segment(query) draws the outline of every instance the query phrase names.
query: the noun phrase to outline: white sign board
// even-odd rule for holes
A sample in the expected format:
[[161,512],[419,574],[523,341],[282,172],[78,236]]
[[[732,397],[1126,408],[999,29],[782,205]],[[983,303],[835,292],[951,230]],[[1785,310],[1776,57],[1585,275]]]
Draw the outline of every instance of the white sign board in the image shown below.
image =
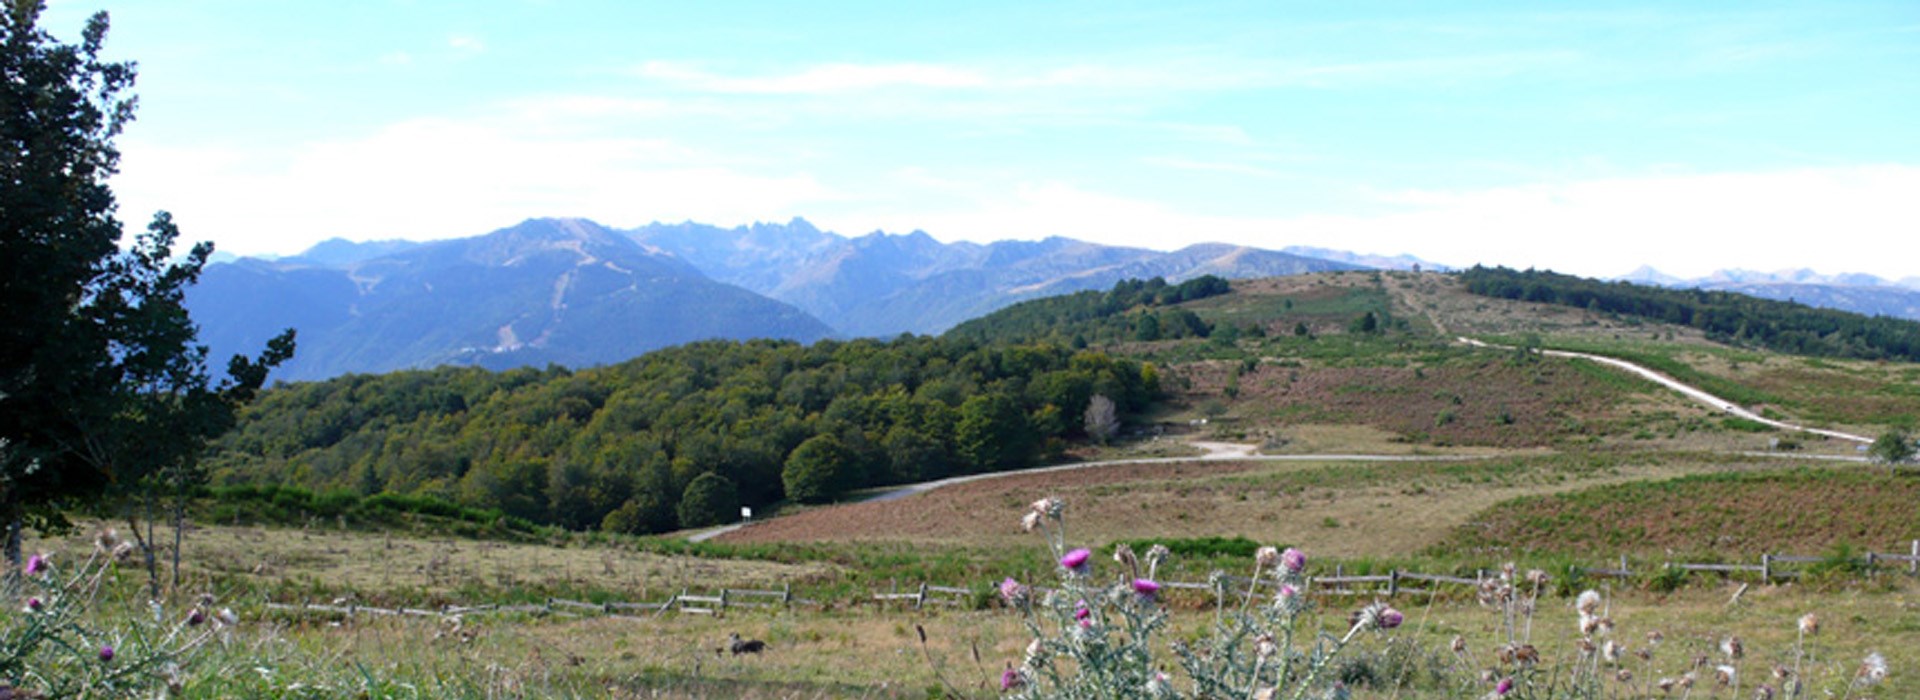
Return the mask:
[[752,508],[743,506],[741,509],[741,516],[742,520],[750,520],[752,515]]

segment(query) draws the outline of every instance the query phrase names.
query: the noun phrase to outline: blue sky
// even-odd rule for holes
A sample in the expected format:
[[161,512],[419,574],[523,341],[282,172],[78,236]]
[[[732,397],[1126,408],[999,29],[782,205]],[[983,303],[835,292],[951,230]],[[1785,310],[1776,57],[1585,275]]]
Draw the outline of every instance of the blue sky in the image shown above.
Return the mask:
[[1644,262],[1680,275],[1733,267],[1920,276],[1920,4],[1909,1],[1793,3],[1124,3],[673,3],[542,0],[263,2],[256,0],[54,0],[42,25],[68,40],[95,9],[113,13],[110,54],[140,62],[140,118],[120,140],[126,157],[115,185],[130,224],[168,208],[191,235],[238,254],[293,253],[326,237],[423,239],[475,235],[534,216],[583,216],[617,227],[687,219],[726,226],[799,217],[844,234],[922,229],[945,241],[1056,236],[1168,250],[1203,240],[1413,254],[1453,265],[1484,263],[1616,276]]

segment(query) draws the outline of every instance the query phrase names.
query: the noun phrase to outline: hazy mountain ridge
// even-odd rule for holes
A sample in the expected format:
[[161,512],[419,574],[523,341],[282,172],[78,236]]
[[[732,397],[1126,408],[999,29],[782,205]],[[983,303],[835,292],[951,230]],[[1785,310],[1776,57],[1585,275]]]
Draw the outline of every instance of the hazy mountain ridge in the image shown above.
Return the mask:
[[1172,252],[1104,245],[1060,237],[1023,241],[941,243],[920,230],[901,235],[875,232],[854,239],[823,231],[798,218],[784,224],[758,224],[729,229],[692,223],[652,224],[628,232],[637,240],[679,256],[713,277],[798,306],[850,336],[888,336],[904,332],[939,333],[961,322],[1026,299],[1110,286],[1121,279],[1162,277],[1174,282],[1210,273],[1234,279],[1360,268],[1352,264],[1239,246],[1203,244]]
[[1641,284],[1668,287],[1731,291],[1774,300],[1793,301],[1813,306],[1871,315],[1880,315],[1920,320],[1920,277],[1907,277],[1897,281],[1860,273],[1823,274],[1804,268],[1765,272],[1736,269],[1720,270],[1703,277],[1688,279],[1662,273],[1652,267],[1644,265],[1616,279]]
[[299,354],[274,377],[294,380],[462,363],[497,368],[556,363],[576,367],[619,361],[657,348],[710,338],[778,337],[809,341],[831,336],[832,329],[796,308],[711,279],[680,258],[648,251],[626,237],[584,220],[539,219],[478,237],[419,244],[337,266],[319,265],[312,256],[297,256],[294,262],[249,260],[209,267],[187,301],[215,358],[253,349],[284,326],[299,330]]

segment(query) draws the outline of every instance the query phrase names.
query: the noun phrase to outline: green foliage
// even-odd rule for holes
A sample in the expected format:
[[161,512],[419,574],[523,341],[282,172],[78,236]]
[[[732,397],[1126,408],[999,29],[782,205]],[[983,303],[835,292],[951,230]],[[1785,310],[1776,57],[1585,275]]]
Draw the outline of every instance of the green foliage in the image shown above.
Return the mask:
[[[146,231],[124,248],[113,195],[105,182],[117,169],[118,152],[112,142],[133,115],[134,64],[103,62],[99,56],[109,24],[105,12],[90,18],[80,45],[61,45],[36,26],[42,2],[12,2],[0,22],[0,177],[0,335],[0,484],[0,521],[15,534],[29,515],[53,525],[52,505],[110,495],[138,500],[149,511],[163,494],[178,498],[204,478],[198,463],[207,442],[230,428],[237,405],[251,399],[271,368],[292,357],[292,330],[275,337],[258,359],[236,356],[227,365],[227,378],[215,384],[207,368],[207,350],[197,344],[197,328],[184,307],[185,290],[197,280],[213,248],[204,242],[178,257],[173,247],[180,234],[168,213],[158,213]],[[17,560],[18,536],[7,536],[8,559]],[[151,574],[154,543],[142,541]]]
[[711,341],[657,351],[618,365],[573,371],[555,367],[497,372],[465,367],[356,376],[277,387],[242,414],[239,427],[219,441],[209,463],[217,484],[280,483],[321,491],[416,494],[572,529],[606,527],[636,534],[674,529],[678,504],[692,479],[711,470],[735,483],[742,505],[765,506],[790,496],[784,477],[794,450],[815,436],[833,434],[845,451],[834,492],[945,477],[957,471],[1028,466],[1047,442],[1084,438],[1082,411],[1095,394],[1111,397],[1121,422],[1148,409],[1158,393],[1158,373],[1138,361],[1050,345],[981,345],[957,339],[906,338],[815,343]]
[[1109,552],[1124,545],[1135,551],[1146,551],[1154,545],[1164,546],[1171,553],[1187,559],[1241,558],[1250,560],[1262,545],[1243,536],[1225,537],[1209,536],[1196,538],[1154,539],[1135,539],[1118,541],[1108,547]]
[[788,498],[804,503],[821,503],[833,500],[842,494],[853,479],[851,473],[856,457],[835,434],[828,433],[815,436],[801,443],[787,458],[782,476]]
[[969,339],[978,342],[1048,342],[1082,348],[1089,342],[1148,341],[1209,336],[1214,328],[1192,311],[1169,306],[1226,294],[1232,290],[1227,280],[1209,274],[1173,285],[1160,278],[1121,281],[1107,292],[1087,291],[1023,302],[959,325],[948,332],[948,337]]
[[1915,453],[1914,441],[1904,430],[1894,429],[1882,434],[1873,442],[1868,451],[1870,457],[1876,461],[1889,464],[1898,464],[1912,459]]
[[733,482],[715,472],[706,472],[697,477],[689,484],[680,501],[678,508],[680,523],[683,527],[692,528],[729,523],[737,519],[740,507],[739,494]]
[[1475,267],[1461,274],[1470,292],[1486,296],[1585,308],[1698,328],[1716,340],[1809,356],[1920,361],[1920,322],[1882,316],[1874,317],[1746,296],[1737,293],[1657,288],[1622,282],[1606,282],[1547,272]]

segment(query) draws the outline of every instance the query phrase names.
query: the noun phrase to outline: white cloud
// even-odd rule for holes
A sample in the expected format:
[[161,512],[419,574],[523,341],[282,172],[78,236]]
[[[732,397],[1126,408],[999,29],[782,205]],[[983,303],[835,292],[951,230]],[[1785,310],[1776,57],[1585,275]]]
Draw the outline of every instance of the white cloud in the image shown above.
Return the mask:
[[476,54],[484,52],[486,48],[485,41],[476,36],[468,35],[451,35],[448,40],[448,46],[456,51],[466,54]]
[[812,94],[835,93],[894,87],[972,88],[988,86],[990,82],[984,75],[967,69],[929,64],[906,63],[869,65],[839,63],[818,65],[796,73],[772,76],[730,77],[708,72],[687,64],[663,61],[649,61],[637,70],[642,76],[681,84],[696,90],[725,93],[781,94]]
[[922,228],[944,239],[987,240],[1060,235],[1122,245],[1169,249],[1204,241],[1230,242],[1269,248],[1312,245],[1372,253],[1409,253],[1452,265],[1488,264],[1548,268],[1592,276],[1616,276],[1644,263],[1687,277],[1734,267],[1765,270],[1808,267],[1827,273],[1866,272],[1894,279],[1913,276],[1920,254],[1920,167],[1886,165],[1763,172],[1641,177],[1497,188],[1462,192],[1408,191],[1382,197],[1380,212],[1260,217],[1229,217],[1186,212],[1167,204],[1088,191],[1060,182],[1020,184],[980,199],[971,209],[821,218],[822,223],[846,230]]
[[173,211],[189,239],[214,239],[222,250],[239,253],[292,253],[327,237],[428,239],[475,235],[534,216],[584,216],[612,225],[635,225],[656,219],[715,221],[786,218],[834,195],[808,173],[760,174],[702,163],[683,147],[657,140],[602,137],[549,138],[511,127],[440,120],[418,120],[397,124],[361,138],[310,144],[272,155],[213,149],[147,147],[129,143],[115,184],[131,227],[158,207]]

